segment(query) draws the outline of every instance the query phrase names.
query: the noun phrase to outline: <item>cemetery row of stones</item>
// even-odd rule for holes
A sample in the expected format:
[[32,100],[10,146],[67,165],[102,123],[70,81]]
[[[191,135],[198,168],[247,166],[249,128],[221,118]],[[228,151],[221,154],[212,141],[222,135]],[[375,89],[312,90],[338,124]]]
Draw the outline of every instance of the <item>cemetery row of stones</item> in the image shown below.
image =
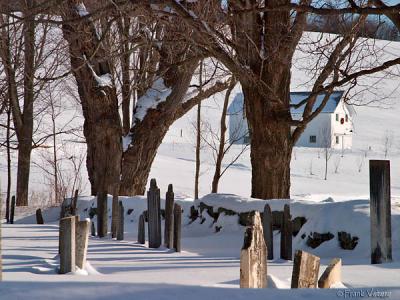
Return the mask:
[[[204,223],[206,219],[204,214],[206,214],[212,218],[214,224],[218,222],[219,217],[237,215],[239,225],[243,226],[247,226],[251,225],[251,219],[255,212],[256,211],[238,212],[222,207],[218,207],[214,212],[214,207],[206,204],[201,201],[198,207],[192,206],[190,212],[190,223],[200,219],[200,224]],[[302,240],[306,238],[306,245],[314,249],[321,245],[322,243],[335,238],[335,234],[328,232],[318,233],[320,232],[310,232],[307,236],[304,232],[301,236]],[[359,241],[359,237],[350,235],[352,234],[340,230],[336,235],[340,247],[345,250],[354,250]],[[300,231],[302,227],[307,221],[306,217],[302,216],[298,216],[294,217],[290,216],[290,219],[293,237],[296,237]],[[271,211],[272,226],[273,230],[281,230],[283,221],[283,211]],[[215,231],[218,232],[223,228],[220,226],[215,226]],[[264,212],[260,212],[261,219],[264,220]]]

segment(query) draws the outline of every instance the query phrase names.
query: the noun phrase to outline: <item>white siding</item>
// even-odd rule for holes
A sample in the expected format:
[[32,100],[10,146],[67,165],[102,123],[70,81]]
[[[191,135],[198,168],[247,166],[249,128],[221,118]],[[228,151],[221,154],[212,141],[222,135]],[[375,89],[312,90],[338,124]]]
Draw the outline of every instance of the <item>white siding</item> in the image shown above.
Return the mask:
[[[331,145],[331,117],[330,119],[331,114],[321,113],[314,119],[309,123],[297,142],[296,146],[300,147],[323,148],[327,143]],[[315,135],[315,143],[310,142],[310,137]]]

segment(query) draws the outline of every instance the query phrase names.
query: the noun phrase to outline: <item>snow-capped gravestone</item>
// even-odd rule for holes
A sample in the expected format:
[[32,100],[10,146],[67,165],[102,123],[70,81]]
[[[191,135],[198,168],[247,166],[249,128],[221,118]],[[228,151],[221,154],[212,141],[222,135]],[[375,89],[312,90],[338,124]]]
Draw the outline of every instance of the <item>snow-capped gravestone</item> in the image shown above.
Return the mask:
[[321,276],[319,280],[318,281],[318,287],[321,288],[330,288],[333,284],[341,282],[341,267],[342,263],[340,258],[334,258]]
[[60,239],[59,237],[60,245],[60,274],[64,274],[75,271],[75,250],[76,252],[75,245],[75,229],[76,219],[73,215],[72,217],[68,217],[60,219],[60,227],[59,231]]
[[320,264],[320,258],[304,251],[298,250],[295,253],[293,267],[292,275],[291,288],[317,288],[318,277]]
[[164,243],[167,248],[173,248],[173,243],[174,213],[174,196],[173,187],[171,183],[168,187],[168,190],[166,194],[165,213]]
[[117,234],[117,240],[123,240],[124,238],[124,209],[123,205],[121,201],[119,201],[119,206],[118,210],[119,214],[118,217]]
[[44,222],[41,209],[40,208],[36,210],[36,218],[37,224],[44,224]]
[[272,214],[271,209],[269,204],[264,205],[263,218],[263,227],[264,239],[267,247],[268,259],[272,260],[273,258],[273,239],[272,218]]
[[240,288],[265,288],[267,285],[267,248],[265,244],[263,229],[259,212],[255,212],[252,221],[252,225],[248,226],[246,229],[244,237],[244,243],[240,255]]
[[370,160],[370,210],[371,232],[371,264],[378,264],[392,261],[391,221],[391,198],[390,175],[390,161],[386,160]]
[[182,210],[181,206],[175,203],[174,206],[174,215],[173,219],[174,223],[173,242],[173,246],[176,252],[181,252],[181,224],[182,214]]
[[280,253],[281,259],[290,260],[292,260],[292,224],[290,212],[290,206],[287,204],[285,204],[283,213],[281,230],[281,234]]
[[145,244],[145,218],[143,214],[141,214],[139,218],[138,227],[138,243],[141,244]]
[[88,245],[89,230],[90,222],[89,220],[85,220],[81,221],[77,220],[76,224],[75,247],[76,245],[75,258],[75,262],[77,267],[81,269],[84,269],[86,261]]
[[148,215],[148,230],[149,248],[159,248],[161,245],[161,222],[160,199],[160,190],[157,186],[156,180],[151,178],[150,184],[150,188],[147,193]]

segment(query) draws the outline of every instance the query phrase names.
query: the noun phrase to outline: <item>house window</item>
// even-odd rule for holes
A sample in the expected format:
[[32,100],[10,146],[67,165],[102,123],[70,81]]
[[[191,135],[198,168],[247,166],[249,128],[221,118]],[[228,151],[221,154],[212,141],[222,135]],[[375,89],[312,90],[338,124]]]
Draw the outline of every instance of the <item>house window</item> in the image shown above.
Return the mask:
[[339,114],[336,114],[336,121],[339,121]]
[[339,136],[336,136],[336,144],[339,144]]
[[312,143],[316,143],[316,136],[315,135],[311,135],[309,138],[309,142]]
[[345,117],[345,121],[348,122],[348,115],[346,113]]

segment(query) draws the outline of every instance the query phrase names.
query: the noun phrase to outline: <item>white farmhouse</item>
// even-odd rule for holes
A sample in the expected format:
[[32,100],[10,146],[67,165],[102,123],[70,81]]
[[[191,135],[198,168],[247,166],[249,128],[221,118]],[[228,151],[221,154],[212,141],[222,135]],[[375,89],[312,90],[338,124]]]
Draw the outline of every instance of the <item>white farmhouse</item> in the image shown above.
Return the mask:
[[[352,145],[353,124],[352,120],[354,115],[354,109],[343,101],[343,91],[334,91],[331,95],[321,113],[309,123],[297,142],[295,146],[302,147],[346,149],[351,149]],[[243,97],[243,93],[238,93],[228,108],[229,122],[229,128],[230,140],[237,144],[245,144],[249,143],[249,135],[247,121],[244,114]],[[298,104],[309,96],[309,92],[290,92],[291,104]],[[300,120],[305,106],[305,104],[297,108],[291,107],[291,115],[294,120]],[[320,105],[324,97],[324,93],[317,97],[313,110],[317,109]]]

